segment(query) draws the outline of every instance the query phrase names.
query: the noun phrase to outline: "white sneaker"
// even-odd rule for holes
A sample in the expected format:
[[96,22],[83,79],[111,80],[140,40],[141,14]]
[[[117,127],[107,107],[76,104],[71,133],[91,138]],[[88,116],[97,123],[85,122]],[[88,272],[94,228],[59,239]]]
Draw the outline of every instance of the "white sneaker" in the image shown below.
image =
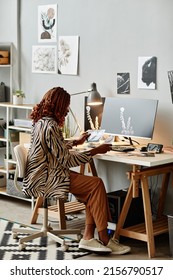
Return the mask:
[[111,249],[112,250],[112,254],[116,254],[118,255],[125,254],[129,252],[130,252],[131,248],[128,246],[127,246],[120,244],[118,240],[115,240],[111,238],[109,241],[109,244],[108,242],[107,247]]
[[93,252],[93,253],[102,254],[107,254],[112,252],[112,250],[106,246],[104,246],[102,242],[96,239],[92,238],[93,239],[87,240],[81,239],[79,243],[79,250]]

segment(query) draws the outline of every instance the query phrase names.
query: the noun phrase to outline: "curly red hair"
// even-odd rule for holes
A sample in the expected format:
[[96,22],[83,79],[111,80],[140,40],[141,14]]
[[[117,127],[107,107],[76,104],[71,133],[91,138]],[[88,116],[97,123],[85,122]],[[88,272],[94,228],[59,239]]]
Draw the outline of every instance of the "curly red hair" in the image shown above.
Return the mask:
[[62,88],[60,87],[55,87],[51,89],[43,96],[43,97],[40,103],[34,106],[34,107],[30,116],[34,123],[35,123],[40,119],[44,117],[50,117],[54,118],[60,127],[62,127],[64,123],[65,119],[65,116],[67,112],[67,109],[70,104],[70,94]]

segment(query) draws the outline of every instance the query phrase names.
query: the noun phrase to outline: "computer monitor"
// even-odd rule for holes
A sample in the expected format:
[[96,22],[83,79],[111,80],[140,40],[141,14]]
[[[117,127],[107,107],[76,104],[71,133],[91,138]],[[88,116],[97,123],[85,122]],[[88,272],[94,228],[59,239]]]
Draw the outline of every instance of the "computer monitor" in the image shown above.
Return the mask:
[[106,97],[105,100],[101,124],[101,129],[105,129],[105,133],[114,135],[119,136],[123,136],[129,139],[132,145],[132,138],[141,138],[152,139],[153,135],[154,128],[156,115],[158,104],[158,100],[147,99],[133,98],[128,98],[124,97],[120,98],[112,97]]

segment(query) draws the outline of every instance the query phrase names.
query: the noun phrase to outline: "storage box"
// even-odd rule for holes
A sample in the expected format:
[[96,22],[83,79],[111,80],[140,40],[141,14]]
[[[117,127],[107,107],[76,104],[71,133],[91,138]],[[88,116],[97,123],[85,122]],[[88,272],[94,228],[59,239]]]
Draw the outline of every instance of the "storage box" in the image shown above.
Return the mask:
[[9,140],[12,142],[19,142],[19,132],[18,131],[10,130],[9,131]]
[[0,64],[9,64],[9,52],[7,51],[1,51],[0,49]]
[[31,137],[30,133],[20,132],[19,135],[19,142],[21,145],[30,144]]
[[32,120],[26,119],[14,119],[14,126],[16,126],[30,128],[32,127]]

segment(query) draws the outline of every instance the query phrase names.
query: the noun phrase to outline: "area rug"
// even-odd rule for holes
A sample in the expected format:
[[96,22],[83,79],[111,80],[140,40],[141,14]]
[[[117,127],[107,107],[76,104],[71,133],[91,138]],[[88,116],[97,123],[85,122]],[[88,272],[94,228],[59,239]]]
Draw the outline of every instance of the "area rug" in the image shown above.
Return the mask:
[[[0,260],[66,260],[75,259],[83,256],[89,253],[84,252],[80,252],[78,248],[78,242],[70,239],[66,239],[66,244],[69,246],[67,251],[63,252],[60,248],[60,245],[48,237],[44,237],[38,238],[26,243],[27,245],[25,251],[19,251],[19,239],[13,239],[12,234],[12,229],[17,227],[23,227],[27,228],[27,226],[12,222],[4,219],[0,219]],[[19,237],[27,236],[23,234],[20,234]]]

